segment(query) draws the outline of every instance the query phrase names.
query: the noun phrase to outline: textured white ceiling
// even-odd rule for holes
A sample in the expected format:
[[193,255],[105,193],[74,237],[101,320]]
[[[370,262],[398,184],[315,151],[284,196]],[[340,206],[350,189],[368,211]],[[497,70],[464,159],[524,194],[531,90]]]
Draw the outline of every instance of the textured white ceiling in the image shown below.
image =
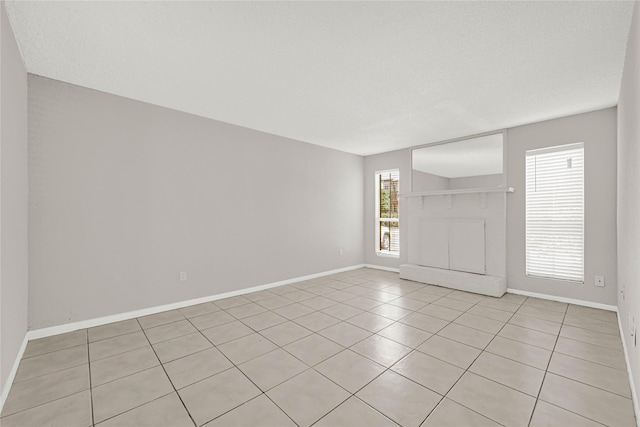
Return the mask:
[[366,155],[523,124],[616,105],[633,2],[185,2],[51,2],[7,1],[5,5],[28,70],[32,73],[211,118],[357,154]]

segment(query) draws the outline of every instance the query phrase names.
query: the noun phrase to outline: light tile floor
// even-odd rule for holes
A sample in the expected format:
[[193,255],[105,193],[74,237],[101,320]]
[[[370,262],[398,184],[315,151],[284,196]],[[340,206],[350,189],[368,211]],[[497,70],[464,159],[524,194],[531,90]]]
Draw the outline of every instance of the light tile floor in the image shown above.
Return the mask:
[[372,426],[635,426],[635,422],[616,313],[509,294],[497,299],[399,279],[397,274],[369,269],[360,269],[326,277],[29,342],[0,419],[2,427],[51,425],[68,427],[77,426]]

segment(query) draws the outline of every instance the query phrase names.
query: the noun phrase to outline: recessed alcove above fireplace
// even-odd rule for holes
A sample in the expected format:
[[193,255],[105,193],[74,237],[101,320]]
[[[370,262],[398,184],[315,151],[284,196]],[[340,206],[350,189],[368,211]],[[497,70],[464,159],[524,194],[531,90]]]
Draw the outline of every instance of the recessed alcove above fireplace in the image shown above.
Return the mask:
[[412,150],[412,191],[402,195],[408,214],[408,264],[400,265],[400,277],[412,280],[498,297],[506,293],[506,195],[515,189],[505,187],[506,177],[504,163],[505,131],[465,139],[433,144]]

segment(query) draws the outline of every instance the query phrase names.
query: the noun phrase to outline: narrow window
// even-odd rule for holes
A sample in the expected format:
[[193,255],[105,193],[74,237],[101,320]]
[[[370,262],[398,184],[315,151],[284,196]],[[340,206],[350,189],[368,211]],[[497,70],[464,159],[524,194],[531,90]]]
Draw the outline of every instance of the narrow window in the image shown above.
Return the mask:
[[398,201],[399,189],[399,169],[386,171],[376,172],[375,176],[376,180],[376,222],[375,226],[376,240],[376,252],[378,255],[399,256],[399,205]]
[[584,282],[584,143],[577,143],[536,150],[526,151],[526,275],[530,276],[579,282]]

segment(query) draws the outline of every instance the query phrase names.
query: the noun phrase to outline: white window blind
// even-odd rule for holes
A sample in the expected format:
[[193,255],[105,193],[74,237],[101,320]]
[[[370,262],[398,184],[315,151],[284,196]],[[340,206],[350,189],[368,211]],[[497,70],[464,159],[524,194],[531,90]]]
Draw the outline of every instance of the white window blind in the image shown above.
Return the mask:
[[526,275],[530,276],[580,282],[584,282],[584,144],[578,143],[530,151],[526,151]]
[[376,253],[397,256],[399,251],[399,170],[376,172]]

